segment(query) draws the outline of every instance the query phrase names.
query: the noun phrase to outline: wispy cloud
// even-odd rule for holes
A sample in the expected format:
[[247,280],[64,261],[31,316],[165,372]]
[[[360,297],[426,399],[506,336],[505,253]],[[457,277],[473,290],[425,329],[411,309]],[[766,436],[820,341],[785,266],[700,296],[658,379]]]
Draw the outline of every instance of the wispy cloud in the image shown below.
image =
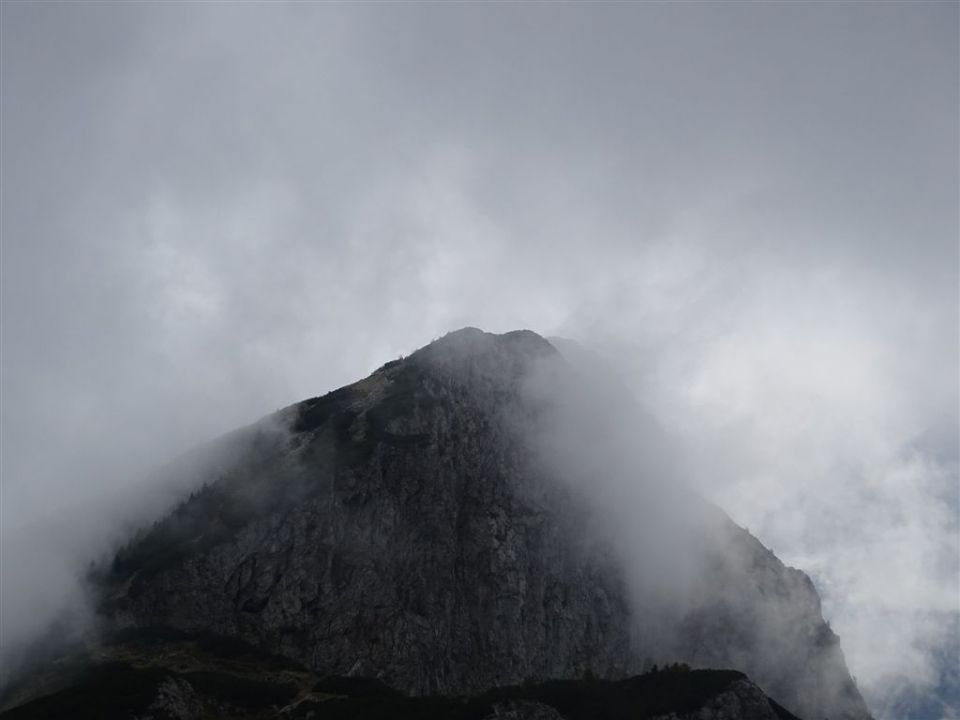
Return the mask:
[[[104,499],[189,445],[299,399],[339,386],[459,325],[558,332],[584,337],[616,359],[640,396],[686,448],[691,470],[726,509],[784,557],[814,572],[859,682],[877,698],[897,680],[927,687],[938,636],[934,613],[957,611],[957,7],[949,4],[347,6],[3,4],[2,231],[4,634],[21,624],[12,609],[52,594],[74,552],[90,547],[118,508]],[[50,562],[17,563],[7,555],[40,517],[74,515],[93,498]]]

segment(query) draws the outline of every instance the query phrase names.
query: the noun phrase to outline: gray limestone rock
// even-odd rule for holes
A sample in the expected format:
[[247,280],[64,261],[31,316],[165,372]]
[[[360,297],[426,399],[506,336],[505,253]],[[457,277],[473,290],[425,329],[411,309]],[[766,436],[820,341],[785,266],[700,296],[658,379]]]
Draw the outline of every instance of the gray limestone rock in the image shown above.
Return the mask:
[[690,713],[661,715],[650,720],[780,720],[780,716],[760,689],[751,681],[744,679],[735,682],[725,691],[712,698],[701,708]]
[[183,679],[172,677],[168,677],[158,686],[156,699],[151,704],[146,714],[137,720],[200,720],[204,715],[204,709],[203,704],[191,685]]
[[[856,720],[869,715],[846,670],[836,637],[824,625],[816,592],[806,575],[783,566],[766,548],[715,510],[704,511],[726,539],[722,544],[692,539],[707,589],[666,615],[650,615],[638,606],[621,547],[597,529],[596,509],[580,489],[559,481],[531,448],[529,428],[544,422],[550,403],[525,388],[531,372],[564,360],[548,342],[528,330],[497,336],[468,328],[448,336],[350,386],[291,407],[232,437],[230,462],[207,463],[223,469],[188,500],[120,552],[106,581],[103,611],[116,626],[161,626],[233,636],[322,672],[373,676],[413,694],[471,692],[532,678],[577,677],[588,671],[604,678],[621,678],[655,662],[683,660],[699,666],[735,668],[747,672],[773,697],[801,716]],[[726,718],[720,706],[711,717]],[[563,384],[574,377],[561,370]]]

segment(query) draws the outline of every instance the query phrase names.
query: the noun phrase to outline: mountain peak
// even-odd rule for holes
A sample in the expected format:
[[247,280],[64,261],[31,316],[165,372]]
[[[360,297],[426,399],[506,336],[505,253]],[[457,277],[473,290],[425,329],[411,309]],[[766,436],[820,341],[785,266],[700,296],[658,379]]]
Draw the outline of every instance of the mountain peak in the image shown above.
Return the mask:
[[[551,343],[528,329],[496,335],[465,327],[384,366],[362,381],[294,405],[248,431],[243,449],[216,464],[217,476],[198,477],[199,490],[119,553],[101,585],[106,622],[116,627],[161,627],[183,632],[212,632],[294,660],[316,672],[346,675],[358,668],[412,694],[473,692],[532,679],[596,676],[616,680],[660,663],[679,661],[745,671],[777,700],[801,716],[861,720],[868,715],[807,587],[770,558],[757,563],[741,530],[729,522],[729,538],[688,539],[708,577],[695,600],[661,615],[637,604],[632,554],[660,551],[645,547],[613,548],[609,521],[593,503],[606,473],[630,474],[630,467],[607,468],[605,449],[594,437],[608,434],[602,407],[592,416],[580,403],[591,391],[572,394],[562,412],[589,413],[572,427],[594,431],[564,438],[566,449],[598,455],[579,489],[557,476],[564,471],[540,460],[531,440],[551,419],[550,392],[562,393],[583,374],[552,374],[562,356]],[[548,362],[551,372],[539,373],[532,406],[528,380]],[[633,513],[634,524],[653,515]]]
[[499,356],[503,359],[526,360],[558,354],[556,349],[545,339],[531,330],[522,329],[501,334],[489,333],[474,327],[466,327],[447,334],[414,352],[410,357],[425,360],[432,363],[460,365],[470,361],[476,362],[479,357]]

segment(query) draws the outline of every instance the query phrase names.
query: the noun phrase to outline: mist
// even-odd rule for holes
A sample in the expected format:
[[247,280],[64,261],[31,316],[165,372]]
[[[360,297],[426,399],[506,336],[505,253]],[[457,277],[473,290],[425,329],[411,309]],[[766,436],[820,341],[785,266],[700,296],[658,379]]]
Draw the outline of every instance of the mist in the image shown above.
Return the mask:
[[0,178],[2,578],[1,644],[26,642],[65,610],[83,613],[83,569],[145,518],[169,506],[180,490],[149,479],[155,469],[196,445],[296,401],[337,388],[457,327],[471,325],[495,332],[523,328],[574,339],[604,360],[675,446],[685,478],[789,563],[811,573],[861,690],[881,718],[905,692],[928,696],[958,671],[958,285],[958,8],[950,3],[497,5],[7,4],[2,4]]

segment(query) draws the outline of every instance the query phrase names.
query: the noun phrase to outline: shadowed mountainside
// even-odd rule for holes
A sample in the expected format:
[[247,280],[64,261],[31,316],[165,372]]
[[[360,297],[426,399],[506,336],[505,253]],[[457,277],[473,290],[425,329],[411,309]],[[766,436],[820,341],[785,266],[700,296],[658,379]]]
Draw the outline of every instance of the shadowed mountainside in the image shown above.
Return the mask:
[[[682,491],[672,492],[673,505],[637,507],[637,525],[654,527],[664,508],[683,504],[686,521],[658,536],[681,549],[692,584],[666,604],[645,604],[644,588],[666,584],[632,567],[634,546],[620,544],[591,495],[599,483],[560,481],[556,463],[545,461],[538,438],[555,424],[557,412],[578,412],[593,386],[546,340],[527,330],[497,336],[467,328],[451,334],[349,386],[290,407],[243,431],[229,462],[218,462],[216,476],[199,477],[198,490],[159,522],[141,532],[97,577],[102,614],[111,628],[161,628],[233,638],[322,674],[376,677],[388,685],[416,696],[459,695],[530,681],[591,676],[619,681],[658,663],[680,660],[699,667],[727,667],[747,673],[770,695],[801,717],[858,720],[869,716],[844,663],[838,640],[823,621],[816,592],[806,574],[786,567],[768,550],[716,509]],[[594,445],[591,432],[563,437],[566,446]],[[602,407],[595,422],[599,448],[608,429]],[[657,558],[662,568],[675,563],[673,554]]]
[[327,720],[365,719],[482,720],[505,718],[516,720],[627,720],[722,720],[733,717],[743,720],[797,720],[765,695],[742,674],[730,671],[693,671],[677,666],[620,681],[605,681],[590,677],[491,689],[477,695],[410,697],[373,678],[318,675],[284,658],[271,656],[235,640],[208,635],[189,635],[172,631],[124,631],[94,651],[61,658],[55,671],[34,679],[33,686],[20,688],[21,698],[11,698],[16,707],[1,714],[10,720],[61,718],[108,720],[134,718],[193,720],[228,717],[243,720],[275,718]]

